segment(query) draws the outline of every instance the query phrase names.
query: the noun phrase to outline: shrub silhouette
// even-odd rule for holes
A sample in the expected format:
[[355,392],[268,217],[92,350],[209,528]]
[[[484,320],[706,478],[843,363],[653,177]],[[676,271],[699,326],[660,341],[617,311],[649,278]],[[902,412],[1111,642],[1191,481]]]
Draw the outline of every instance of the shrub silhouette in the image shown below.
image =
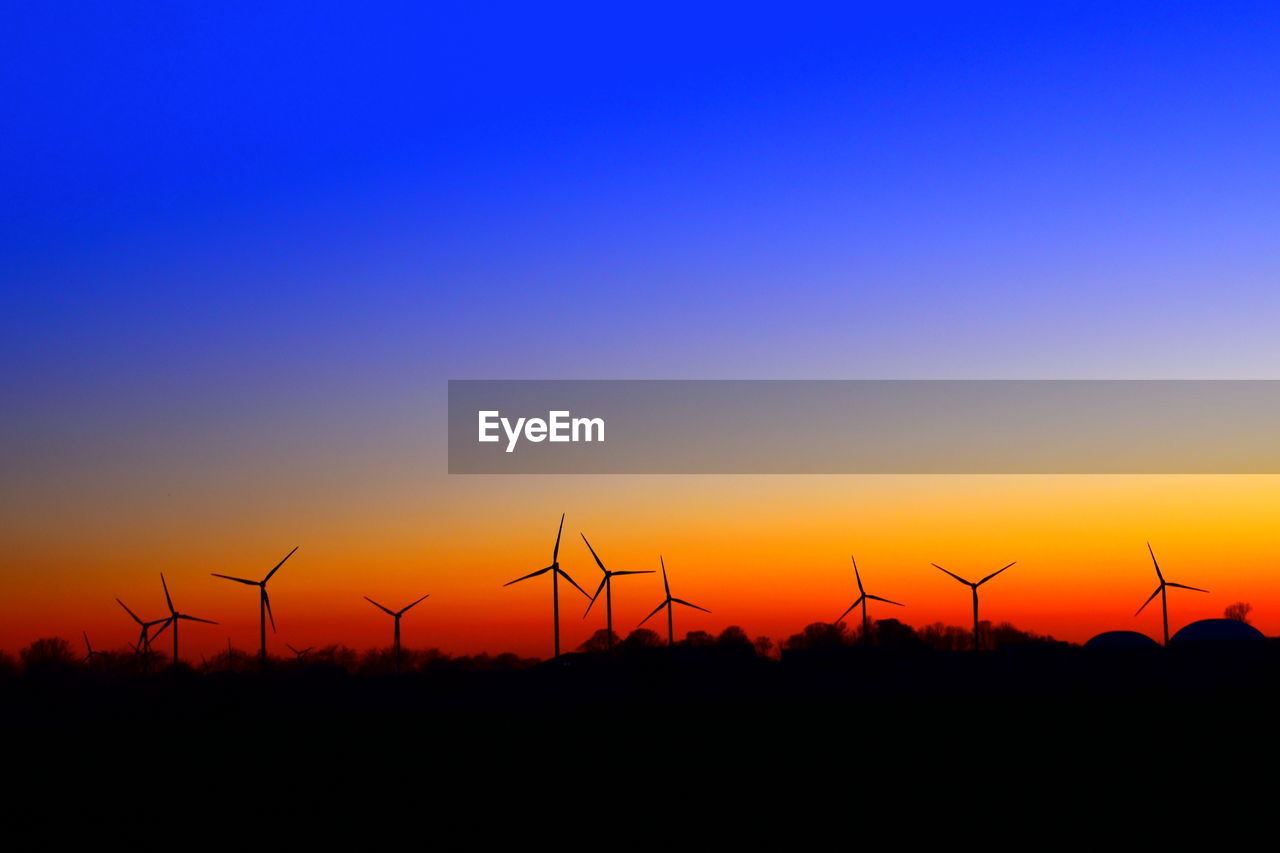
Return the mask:
[[77,668],[80,662],[80,656],[73,652],[68,641],[60,637],[39,638],[20,651],[23,669],[27,674],[49,674],[69,671]]
[[688,646],[709,646],[715,644],[715,638],[710,634],[704,631],[699,630],[688,632],[681,644]]
[[784,648],[791,650],[808,650],[840,648],[849,644],[849,639],[843,623],[839,624],[834,624],[823,622],[809,624],[801,633],[793,635],[784,642]]
[[735,646],[740,645],[751,645],[752,643],[746,631],[739,626],[732,625],[725,628],[716,639],[716,643],[719,645]]
[[626,648],[653,648],[665,646],[666,642],[655,632],[646,628],[637,628],[630,633],[623,641],[622,645]]
[[356,651],[344,645],[339,644],[327,646],[315,651],[309,656],[313,663],[343,670],[347,672],[355,672],[359,666],[360,654]]
[[981,622],[980,631],[983,637],[984,647],[989,648],[1031,643],[1045,643],[1054,641],[1051,636],[1038,634],[1021,630],[1008,622],[1002,622],[993,626],[987,622]]
[[259,668],[260,664],[256,655],[252,655],[237,649],[229,648],[202,662],[201,669],[206,672],[242,672]]
[[896,619],[889,618],[875,621],[873,627],[873,633],[877,644],[884,647],[903,648],[920,647],[924,645],[920,637],[913,628]]
[[947,625],[941,622],[936,622],[917,631],[917,635],[921,641],[931,648],[942,651],[956,651],[972,648],[971,630],[955,626]]
[[1245,602],[1236,602],[1226,607],[1223,614],[1224,618],[1249,624],[1249,616],[1253,609],[1249,603]]
[[[597,630],[590,638],[578,647],[578,651],[592,653],[597,653],[609,650],[610,632],[606,629],[602,629]],[[612,636],[614,645],[620,644],[620,639],[615,632]]]

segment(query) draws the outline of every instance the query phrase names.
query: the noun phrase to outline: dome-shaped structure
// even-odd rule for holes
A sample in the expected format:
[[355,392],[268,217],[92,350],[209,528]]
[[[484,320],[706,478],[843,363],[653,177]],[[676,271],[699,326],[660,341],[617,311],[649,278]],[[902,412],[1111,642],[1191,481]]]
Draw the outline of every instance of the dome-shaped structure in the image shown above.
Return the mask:
[[1264,634],[1245,622],[1229,619],[1218,618],[1201,620],[1188,624],[1172,636],[1170,644],[1205,643],[1214,643],[1265,640]]
[[1093,649],[1120,650],[1143,649],[1158,648],[1159,644],[1154,640],[1146,635],[1138,632],[1125,630],[1116,630],[1101,633],[1093,637],[1084,644],[1085,648]]

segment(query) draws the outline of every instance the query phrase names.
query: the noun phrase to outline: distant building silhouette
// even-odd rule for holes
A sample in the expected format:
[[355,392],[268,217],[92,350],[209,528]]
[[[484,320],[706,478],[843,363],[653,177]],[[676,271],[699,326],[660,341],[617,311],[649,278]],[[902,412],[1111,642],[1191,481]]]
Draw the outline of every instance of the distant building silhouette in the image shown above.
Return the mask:
[[1130,650],[1159,648],[1159,643],[1145,634],[1127,630],[1116,630],[1101,633],[1093,637],[1084,644],[1084,648],[1104,650]]
[[1265,639],[1264,635],[1248,623],[1232,619],[1203,619],[1191,623],[1175,633],[1171,639],[1171,644],[1179,645],[1261,641]]

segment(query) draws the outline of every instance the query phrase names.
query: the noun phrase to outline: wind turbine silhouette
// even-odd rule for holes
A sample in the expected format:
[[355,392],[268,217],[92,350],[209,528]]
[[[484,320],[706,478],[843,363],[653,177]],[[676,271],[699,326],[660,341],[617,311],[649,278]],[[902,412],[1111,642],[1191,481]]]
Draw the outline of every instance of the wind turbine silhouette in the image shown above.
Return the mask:
[[396,670],[398,674],[401,669],[401,639],[400,622],[403,615],[410,609],[430,595],[427,594],[398,611],[393,611],[364,595],[365,599],[394,618],[394,651]]
[[87,632],[82,632],[87,652],[84,660],[87,664],[92,661],[95,656],[104,656],[104,653],[99,651],[95,651],[92,646],[88,637]]
[[967,580],[934,563],[931,563],[934,567],[947,574],[966,586],[970,587],[972,594],[973,624],[973,632],[974,650],[976,651],[980,648],[979,631],[979,607],[978,588],[1015,564],[1015,561],[986,576],[976,583]]
[[300,650],[293,647],[290,644],[286,643],[286,647],[293,653],[294,653],[297,659],[301,659],[313,651],[314,647],[307,647]]
[[863,629],[863,642],[870,642],[869,624],[867,610],[867,599],[874,600],[902,607],[906,605],[868,593],[864,589],[856,563],[856,558],[851,557],[858,589],[859,596],[837,619],[833,624],[838,624],[854,609],[861,606]]
[[179,661],[179,621],[184,620],[209,624],[219,624],[214,621],[192,616],[178,611],[174,607],[163,573],[161,573],[162,585],[170,615],[165,622],[172,627],[173,641],[173,652],[172,665],[176,666]]
[[213,576],[260,588],[260,659],[264,664],[267,658],[266,637],[266,624],[268,619],[270,620],[273,634],[276,630],[266,585],[271,578],[292,555],[299,549],[296,545],[261,581],[257,581],[216,573],[211,573]]
[[629,570],[611,571],[607,569],[584,535],[580,533],[603,575],[600,585],[592,596],[583,618],[587,616],[602,590],[605,592],[606,600],[605,604],[606,612],[608,649],[612,649],[614,635],[613,631],[611,585],[611,580],[613,576],[653,573],[653,570]]
[[553,552],[553,559],[551,565],[506,583],[504,587],[550,572],[552,580],[554,642],[554,657],[560,657],[560,630],[558,588],[558,579],[562,576],[575,588],[586,597],[591,598],[560,566],[558,562],[558,553],[565,514],[562,514]]
[[1167,581],[1164,577],[1158,564],[1149,541],[1147,544],[1159,582],[1157,588],[1138,610],[1135,615],[1139,615],[1145,608],[1158,594],[1161,598],[1164,645],[1168,646],[1169,642],[1168,612],[1166,587],[1171,587],[1208,593],[1203,589]]
[[639,623],[641,626],[665,607],[667,612],[669,646],[674,646],[673,612],[674,605],[678,604],[705,612],[711,613],[710,610],[678,598],[674,598],[671,593],[663,559],[660,554],[660,560],[666,597],[664,601]]
[[[150,652],[150,642],[160,635],[169,626],[169,619],[164,619],[145,621],[141,619],[118,598],[115,598],[117,602],[140,627],[139,639],[135,646],[135,651],[142,656],[144,673],[149,670]],[[150,634],[150,629],[157,625],[161,626],[154,636]]]

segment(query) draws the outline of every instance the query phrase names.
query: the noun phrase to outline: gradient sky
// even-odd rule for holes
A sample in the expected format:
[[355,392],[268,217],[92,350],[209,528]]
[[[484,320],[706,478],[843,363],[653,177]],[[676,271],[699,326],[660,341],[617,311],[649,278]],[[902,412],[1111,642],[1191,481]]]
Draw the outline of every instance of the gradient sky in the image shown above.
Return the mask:
[[[851,550],[884,595],[911,603],[910,622],[965,621],[964,591],[926,564],[976,572],[1020,560],[991,590],[991,616],[1077,640],[1105,627],[1158,628],[1130,615],[1153,586],[1143,542],[1150,537],[1174,579],[1214,590],[1175,601],[1174,625],[1247,599],[1267,633],[1280,633],[1276,477],[920,477],[447,477],[443,407],[447,378],[1280,378],[1278,224],[1280,220],[1280,9],[1265,3],[860,4],[839,13],[792,3],[779,11],[618,8],[385,7],[377,12],[330,4],[182,4],[161,10],[117,1],[64,9],[14,3],[0,31],[0,447],[0,648],[87,628],[107,646],[131,636],[110,598],[158,613],[163,568],[182,607],[224,624],[183,634],[193,652],[253,642],[253,595],[206,573],[255,574],[301,544],[273,596],[283,639],[298,645],[377,642],[391,627],[359,595],[394,604],[433,594],[405,623],[406,643],[541,654],[549,642],[546,589],[499,589],[500,582],[545,564],[560,511],[619,567],[651,567],[665,553],[679,594],[716,611],[679,626],[786,635],[847,606]],[[650,577],[619,589],[620,625],[647,612],[661,595]],[[580,542],[567,544],[566,567],[585,583],[593,572]],[[565,625],[570,646],[595,626]]]

